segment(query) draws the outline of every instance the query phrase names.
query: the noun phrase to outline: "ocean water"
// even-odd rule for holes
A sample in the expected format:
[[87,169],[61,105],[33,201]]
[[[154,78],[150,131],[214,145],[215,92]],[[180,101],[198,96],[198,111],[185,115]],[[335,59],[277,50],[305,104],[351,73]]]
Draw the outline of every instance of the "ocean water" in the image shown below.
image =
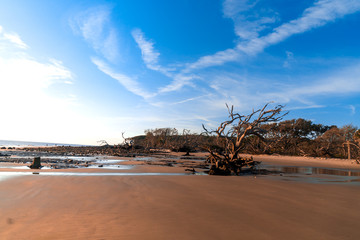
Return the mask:
[[39,142],[21,141],[16,141],[4,140],[0,140],[0,147],[22,147],[33,146],[37,147],[44,146],[81,146],[83,145],[73,144],[55,143],[43,142]]

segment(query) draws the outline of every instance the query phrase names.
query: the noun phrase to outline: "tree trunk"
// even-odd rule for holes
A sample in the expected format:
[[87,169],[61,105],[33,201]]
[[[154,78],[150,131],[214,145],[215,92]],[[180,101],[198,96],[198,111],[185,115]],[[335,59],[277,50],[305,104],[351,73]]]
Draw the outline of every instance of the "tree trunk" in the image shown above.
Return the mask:
[[40,169],[42,167],[41,164],[41,158],[39,157],[34,157],[34,159],[32,163],[29,167],[32,169]]

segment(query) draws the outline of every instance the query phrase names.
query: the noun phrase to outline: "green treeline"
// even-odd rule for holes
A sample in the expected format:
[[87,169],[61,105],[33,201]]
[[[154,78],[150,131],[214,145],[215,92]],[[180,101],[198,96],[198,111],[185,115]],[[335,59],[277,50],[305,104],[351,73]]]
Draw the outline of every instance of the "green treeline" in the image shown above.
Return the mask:
[[[309,120],[300,119],[286,120],[275,123],[268,123],[261,125],[262,132],[256,136],[253,135],[246,138],[241,150],[242,153],[259,154],[272,154],[319,157],[348,158],[349,150],[352,159],[360,157],[359,148],[360,144],[360,131],[354,125],[346,125],[340,128],[336,126],[328,126],[320,124],[316,124]],[[221,148],[221,144],[217,141],[222,140],[212,136],[203,134],[193,133],[186,129],[181,132],[174,128],[159,128],[155,129],[150,129],[145,131],[145,136],[139,136],[132,138],[134,145],[145,149],[158,148],[169,149],[173,151],[182,151],[186,152],[201,151],[207,148],[208,146]]]

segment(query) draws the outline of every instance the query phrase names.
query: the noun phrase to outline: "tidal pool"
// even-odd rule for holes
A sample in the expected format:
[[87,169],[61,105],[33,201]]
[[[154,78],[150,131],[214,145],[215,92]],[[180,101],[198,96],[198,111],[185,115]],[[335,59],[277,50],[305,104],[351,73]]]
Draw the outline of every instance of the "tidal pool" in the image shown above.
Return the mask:
[[33,172],[0,172],[0,181],[6,180],[11,178],[23,176],[37,175],[44,176],[181,176],[192,175],[194,174],[188,173],[122,173],[108,172],[110,173],[102,172],[93,173],[77,172],[47,172],[35,171]]
[[264,169],[270,173],[264,176],[271,177],[275,177],[285,181],[296,181],[316,183],[348,183],[352,185],[360,185],[360,171],[358,170],[337,169],[331,168],[310,167],[290,166],[279,166],[265,165],[261,165],[258,169]]
[[[91,173],[81,172],[59,172],[41,171],[54,168],[52,165],[43,167],[42,170],[27,171],[21,172],[16,172],[16,169],[21,170],[29,169],[29,167],[24,165],[15,166],[11,164],[4,163],[0,165],[0,168],[7,168],[14,169],[14,172],[0,172],[0,181],[8,179],[13,177],[36,174],[36,175],[55,176],[162,176],[177,176],[200,175],[208,175],[203,172],[165,173],[155,173],[107,172],[105,170],[128,170],[135,167],[132,165],[121,165],[122,160],[115,160],[98,157],[91,157],[91,159],[84,157],[72,158],[68,158],[80,161],[91,160],[88,165],[81,165],[62,163],[57,163],[58,169],[64,168],[88,168],[105,169],[104,172]],[[253,176],[264,178],[271,178],[284,181],[291,181],[326,184],[341,184],[360,185],[360,170],[354,170],[313,167],[291,166],[272,165],[262,164],[258,167],[260,173]],[[142,160],[147,158],[139,158]]]

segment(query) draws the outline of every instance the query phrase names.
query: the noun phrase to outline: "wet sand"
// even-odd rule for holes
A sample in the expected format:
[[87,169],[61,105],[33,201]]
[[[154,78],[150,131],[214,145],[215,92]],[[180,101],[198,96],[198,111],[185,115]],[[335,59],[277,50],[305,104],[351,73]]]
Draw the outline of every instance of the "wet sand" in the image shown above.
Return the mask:
[[[276,178],[246,176],[236,177],[206,176],[53,176],[44,176],[40,170],[40,175],[22,175],[0,181],[0,239],[154,239],[360,239],[360,186],[303,183],[282,181]],[[180,172],[184,169],[172,167],[140,165],[127,172]],[[84,172],[84,169],[66,169],[64,170],[47,170],[51,172]],[[87,172],[106,171],[97,169],[86,169]],[[6,168],[0,171],[13,171]]]

